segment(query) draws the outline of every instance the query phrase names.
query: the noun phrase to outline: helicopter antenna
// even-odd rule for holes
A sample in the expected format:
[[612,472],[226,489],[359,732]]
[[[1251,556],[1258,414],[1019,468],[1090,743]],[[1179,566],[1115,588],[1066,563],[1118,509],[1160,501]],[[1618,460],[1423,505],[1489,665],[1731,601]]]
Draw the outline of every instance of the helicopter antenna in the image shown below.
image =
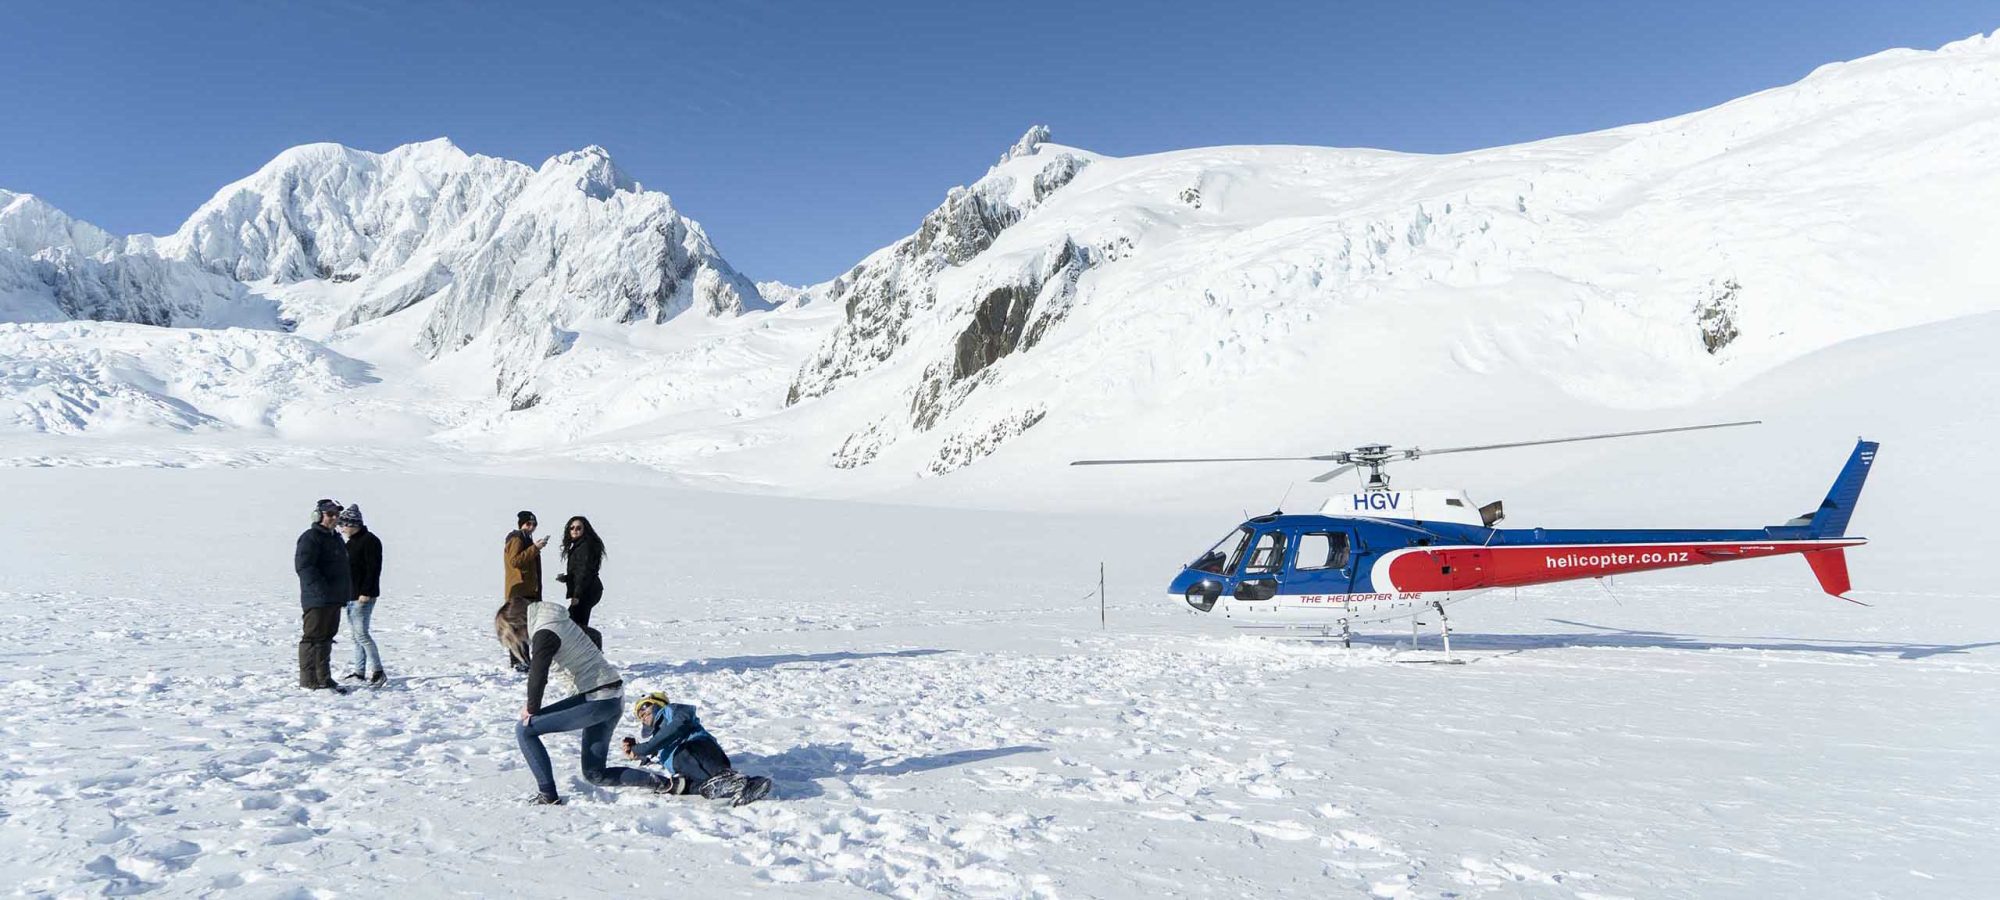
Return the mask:
[[1288,486],[1274,510],[1274,514],[1282,514],[1283,506],[1292,490],[1296,485],[1296,481],[1292,481]]
[[1191,463],[1288,461],[1313,461],[1338,463],[1337,467],[1310,479],[1315,483],[1324,483],[1350,471],[1365,472],[1364,491],[1389,491],[1390,481],[1384,469],[1389,463],[1413,460],[1432,455],[1537,446],[1625,437],[1674,433],[1761,424],[1761,420],[1740,421],[1577,436],[1517,442],[1451,447],[1429,450],[1416,447],[1402,449],[1383,444],[1368,444],[1349,450],[1316,455],[1206,458],[1157,458],[1076,460],[1072,466]]

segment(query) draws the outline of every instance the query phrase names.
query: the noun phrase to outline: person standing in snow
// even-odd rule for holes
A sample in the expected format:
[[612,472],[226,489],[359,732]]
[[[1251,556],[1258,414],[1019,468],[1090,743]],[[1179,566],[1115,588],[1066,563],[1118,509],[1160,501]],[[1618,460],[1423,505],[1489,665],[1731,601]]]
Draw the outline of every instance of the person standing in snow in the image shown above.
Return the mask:
[[382,567],[382,543],[366,526],[358,504],[346,506],[337,516],[337,527],[346,537],[353,597],[346,609],[347,624],[355,650],[352,670],[346,677],[351,680],[366,680],[370,684],[378,687],[387,681],[377,645],[371,633],[372,613],[380,592],[380,575]]
[[588,627],[591,611],[601,598],[604,589],[599,573],[605,554],[604,543],[585,516],[573,516],[566,524],[561,549],[566,571],[556,579],[565,584],[571,620],[581,627]]
[[529,662],[527,606],[541,600],[542,592],[541,551],[548,541],[546,536],[539,539],[532,537],[538,523],[532,511],[523,510],[517,513],[517,528],[506,537],[503,547],[504,601],[495,618],[496,635],[509,654],[510,662],[516,671],[527,671]]
[[769,795],[773,782],[765,776],[743,776],[735,771],[718,741],[702,725],[692,704],[670,703],[667,693],[656,691],[643,696],[635,705],[635,715],[641,723],[643,743],[628,737],[623,742],[625,756],[642,762],[655,759],[677,778],[675,793],[695,792],[708,799],[727,799],[738,807]]
[[300,581],[302,613],[302,635],[298,648],[300,687],[344,694],[348,690],[333,682],[330,672],[330,656],[333,640],[338,631],[342,609],[353,597],[350,567],[345,544],[332,529],[343,507],[332,499],[320,499],[314,506],[314,521],[299,538],[295,546],[294,567]]
[[[549,757],[540,737],[545,734],[573,731],[581,732],[580,759],[582,775],[589,783],[602,786],[639,786],[672,793],[679,785],[672,779],[639,769],[606,766],[610,737],[622,712],[623,678],[599,650],[600,636],[571,622],[564,604],[552,601],[537,601],[526,607],[531,629],[531,657],[526,700],[517,729],[517,740],[538,789],[535,804],[560,804],[564,802],[557,791]],[[551,672],[565,680],[572,695],[546,707],[541,704]]]

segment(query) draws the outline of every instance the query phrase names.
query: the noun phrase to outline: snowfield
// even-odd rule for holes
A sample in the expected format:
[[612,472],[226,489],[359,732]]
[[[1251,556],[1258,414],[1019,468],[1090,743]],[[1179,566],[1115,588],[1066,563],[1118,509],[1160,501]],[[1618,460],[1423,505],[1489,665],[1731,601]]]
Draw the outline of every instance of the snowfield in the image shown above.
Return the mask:
[[[2000,827],[2000,721],[1984,711],[2000,664],[2000,621],[1989,596],[1957,590],[1863,589],[1872,609],[1820,597],[1796,560],[1496,595],[1454,608],[1461,666],[1409,665],[1395,628],[1348,649],[1205,634],[1158,594],[1173,566],[1230,523],[1212,518],[1004,513],[693,493],[638,485],[437,472],[0,469],[11,563],[0,575],[0,615],[13,638],[0,666],[0,878],[31,897],[139,893],[234,896],[541,895],[677,889],[714,897],[777,888],[802,896],[1771,896],[1986,896],[2000,888],[1987,843]],[[633,691],[663,689],[697,704],[742,768],[778,779],[775,797],[744,809],[588,787],[576,774],[573,742],[551,741],[568,807],[537,809],[511,733],[523,688],[490,636],[500,536],[523,505],[548,518],[588,512],[611,541],[600,626]],[[323,493],[362,504],[385,542],[388,567],[376,628],[393,684],[339,699],[294,688],[295,586],[284,563],[304,505]],[[1099,630],[1093,590],[1100,559],[1108,565],[1110,628]],[[1879,571],[1880,547],[1856,554]]]

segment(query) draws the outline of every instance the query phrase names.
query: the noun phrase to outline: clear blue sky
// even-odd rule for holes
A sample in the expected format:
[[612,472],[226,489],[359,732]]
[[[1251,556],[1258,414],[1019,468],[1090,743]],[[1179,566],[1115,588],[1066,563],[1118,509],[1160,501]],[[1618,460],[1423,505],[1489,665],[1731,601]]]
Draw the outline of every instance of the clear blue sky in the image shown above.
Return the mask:
[[752,278],[821,281],[912,229],[950,186],[974,179],[1031,123],[1049,123],[1058,141],[1118,156],[1221,143],[1296,143],[1449,152],[1662,118],[1798,79],[1817,65],[1899,46],[1927,48],[2000,26],[2000,1],[1882,0],[1429,2],[1201,3],[1012,0],[1004,3],[709,0],[518,5],[457,0],[178,3],[0,2],[0,187],[33,193],[115,232],[168,232],[215,190],[298,142],[335,141],[370,150],[446,135],[468,151],[530,162],[593,142],[608,147],[621,166],[704,224],[725,256]]

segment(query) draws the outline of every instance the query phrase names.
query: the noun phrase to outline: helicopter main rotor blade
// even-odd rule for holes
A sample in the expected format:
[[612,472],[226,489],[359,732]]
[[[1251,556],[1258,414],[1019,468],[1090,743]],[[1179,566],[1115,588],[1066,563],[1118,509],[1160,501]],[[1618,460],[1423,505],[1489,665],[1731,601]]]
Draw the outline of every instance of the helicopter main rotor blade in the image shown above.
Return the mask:
[[1069,464],[1073,466],[1185,463],[1247,462],[1256,461],[1335,461],[1338,457],[1330,455],[1287,457],[1189,458],[1115,459],[1076,460]]
[[1733,422],[1602,434],[1532,441],[1434,449],[1414,449],[1406,452],[1408,458],[1448,453],[1466,452],[1606,439],[1623,437],[1671,433],[1760,424],[1761,419]]
[[1309,480],[1315,483],[1323,483],[1328,482],[1344,474],[1357,468],[1357,465],[1353,463],[1348,463],[1315,477]]

